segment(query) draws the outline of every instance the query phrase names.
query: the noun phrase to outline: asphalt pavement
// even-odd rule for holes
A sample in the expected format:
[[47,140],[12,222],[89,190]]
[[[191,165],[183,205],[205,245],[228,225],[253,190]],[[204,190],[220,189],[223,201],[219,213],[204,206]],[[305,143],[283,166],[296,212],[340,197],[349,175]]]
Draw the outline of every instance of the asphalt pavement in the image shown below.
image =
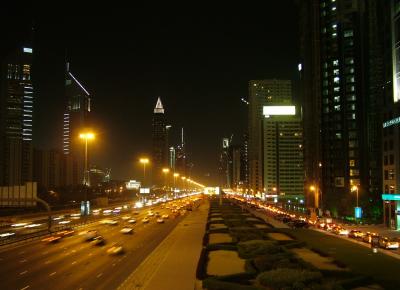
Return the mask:
[[[139,215],[128,214],[138,221],[132,226],[118,217],[119,225],[105,225],[98,222],[82,228],[70,237],[66,237],[54,244],[50,244],[40,241],[34,242],[1,252],[0,257],[1,268],[0,273],[1,289],[5,290],[12,289],[116,289],[126,278],[171,231],[182,218],[172,218],[171,211],[158,206],[154,209],[161,214],[167,213],[170,217],[162,224],[156,224],[156,218],[152,217],[148,224],[144,224],[140,221],[147,215],[148,209],[143,209]],[[79,231],[95,229],[107,240],[105,246],[96,246],[84,241],[83,235],[79,235]],[[113,256],[107,255],[107,249],[115,242],[121,243],[124,248],[124,254]],[[122,234],[119,230],[128,225],[134,228],[134,234]]]

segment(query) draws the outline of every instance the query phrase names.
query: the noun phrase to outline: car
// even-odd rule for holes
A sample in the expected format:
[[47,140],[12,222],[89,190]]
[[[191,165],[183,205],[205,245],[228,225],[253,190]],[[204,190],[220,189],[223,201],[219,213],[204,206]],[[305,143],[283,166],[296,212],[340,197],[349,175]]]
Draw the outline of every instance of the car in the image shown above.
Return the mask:
[[127,227],[125,227],[121,229],[120,232],[124,234],[133,234],[133,228]]
[[128,220],[132,217],[130,216],[124,216],[120,218],[123,220]]
[[168,219],[169,217],[169,215],[167,214],[165,214],[163,215],[162,216],[163,219]]
[[155,217],[160,217],[160,215],[157,211],[155,214]]
[[69,230],[65,230],[58,233],[58,235],[62,236],[60,237],[65,237],[72,236],[74,234],[74,230],[70,229]]
[[154,216],[154,213],[150,211],[148,213],[149,218],[150,217]]
[[90,243],[93,245],[94,245],[98,246],[103,245],[105,244],[105,240],[103,236],[99,235],[99,236],[94,237]]
[[149,223],[150,220],[149,219],[145,217],[145,218],[142,219],[142,223]]
[[107,224],[112,225],[114,225],[112,226],[118,225],[118,221],[114,220],[109,220],[111,221]]
[[158,218],[157,221],[157,223],[164,223],[164,219],[160,218]]
[[107,253],[110,255],[116,255],[121,254],[125,251],[124,250],[121,244],[117,243],[114,243],[108,250],[107,248]]
[[292,222],[292,227],[297,228],[308,228],[309,226],[308,222],[303,220],[296,220]]
[[364,235],[363,240],[363,242],[368,243],[370,244],[372,240],[373,237],[379,237],[379,235],[375,233],[368,232]]
[[45,238],[41,240],[42,242],[51,243],[55,243],[59,241],[59,239],[60,241],[62,237],[59,235],[52,235],[52,236]]
[[86,232],[84,236],[84,240],[86,241],[90,241],[94,239],[95,237],[99,235],[98,231],[96,230],[90,230]]
[[130,219],[126,222],[133,224],[131,223],[136,223],[136,219]]
[[380,237],[379,240],[379,246],[385,249],[398,249],[399,247],[399,242],[397,240],[388,238],[389,237]]
[[358,230],[351,230],[348,235],[349,238],[357,239],[359,238],[363,238],[364,234],[362,231]]
[[132,213],[135,215],[139,215],[141,213],[138,211],[136,211]]
[[346,229],[340,226],[335,226],[334,228],[333,226],[332,232],[338,235],[340,235],[347,236],[349,233],[350,232]]

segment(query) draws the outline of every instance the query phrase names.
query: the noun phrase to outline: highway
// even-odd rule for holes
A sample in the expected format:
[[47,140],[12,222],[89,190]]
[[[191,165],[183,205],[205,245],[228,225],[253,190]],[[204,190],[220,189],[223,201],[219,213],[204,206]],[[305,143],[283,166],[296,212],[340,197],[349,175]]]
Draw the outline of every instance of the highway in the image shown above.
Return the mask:
[[[168,214],[169,218],[162,224],[157,224],[155,216],[151,217],[148,224],[142,223],[142,219],[147,215],[149,209],[142,209],[139,215],[128,214],[138,222],[132,225],[121,219],[125,214],[118,217],[118,225],[109,225],[98,222],[88,225],[75,232],[73,236],[64,238],[56,243],[46,243],[42,241],[38,241],[0,252],[0,262],[2,266],[0,271],[1,289],[116,289],[124,280],[171,231],[183,217],[172,218],[171,210],[158,206],[151,207],[161,215]],[[96,229],[106,239],[106,244],[102,246],[97,246],[84,241],[84,236],[78,233],[89,229]],[[124,250],[123,254],[112,256],[106,252],[114,242],[122,243]],[[134,227],[134,234],[123,234],[119,231],[125,226]]]

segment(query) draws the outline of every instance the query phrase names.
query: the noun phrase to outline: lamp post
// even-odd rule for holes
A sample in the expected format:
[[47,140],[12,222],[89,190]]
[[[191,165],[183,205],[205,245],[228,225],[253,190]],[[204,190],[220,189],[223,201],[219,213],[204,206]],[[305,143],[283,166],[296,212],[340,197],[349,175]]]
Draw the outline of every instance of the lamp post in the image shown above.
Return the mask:
[[147,158],[141,158],[140,157],[139,162],[143,164],[143,185],[145,185],[146,171],[146,164],[150,163],[149,162],[149,159]]
[[167,175],[169,172],[170,171],[169,168],[163,168],[162,171],[164,174],[164,180],[165,178],[164,183],[165,183],[164,185],[167,190]]
[[358,209],[359,205],[359,189],[357,185],[353,185],[351,188],[352,193],[353,192],[355,191],[356,193],[356,206]]
[[88,195],[88,188],[90,184],[90,179],[88,167],[88,141],[92,140],[96,137],[95,136],[93,132],[84,132],[79,135],[79,138],[85,141],[85,151],[84,170],[84,180],[83,180],[85,187],[84,207],[84,212],[86,216],[88,213],[87,203]]
[[359,210],[359,187],[357,185],[353,185],[351,188],[351,192],[356,192],[356,204],[355,217],[356,223],[357,221],[357,213]]
[[173,183],[174,187],[174,197],[176,193],[176,178],[180,176],[179,175],[178,173],[174,173],[173,175],[174,179],[174,185]]
[[185,183],[186,177],[184,176],[181,177],[182,181],[182,188],[184,192],[185,189]]

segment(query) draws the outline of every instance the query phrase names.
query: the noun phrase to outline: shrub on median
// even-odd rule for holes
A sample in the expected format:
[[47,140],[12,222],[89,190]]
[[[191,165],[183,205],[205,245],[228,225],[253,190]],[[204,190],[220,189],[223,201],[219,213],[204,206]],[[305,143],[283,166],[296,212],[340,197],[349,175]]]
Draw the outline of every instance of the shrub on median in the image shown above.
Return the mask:
[[254,258],[261,255],[277,253],[281,251],[281,249],[277,243],[273,241],[265,240],[249,240],[251,241],[247,241],[238,243],[238,248],[239,256],[242,258],[247,259]]
[[319,272],[306,270],[285,268],[280,268],[272,271],[264,272],[257,276],[257,280],[260,285],[274,289],[280,289],[284,288],[295,289],[305,289],[306,285],[311,283],[318,282],[322,279],[322,274]]

